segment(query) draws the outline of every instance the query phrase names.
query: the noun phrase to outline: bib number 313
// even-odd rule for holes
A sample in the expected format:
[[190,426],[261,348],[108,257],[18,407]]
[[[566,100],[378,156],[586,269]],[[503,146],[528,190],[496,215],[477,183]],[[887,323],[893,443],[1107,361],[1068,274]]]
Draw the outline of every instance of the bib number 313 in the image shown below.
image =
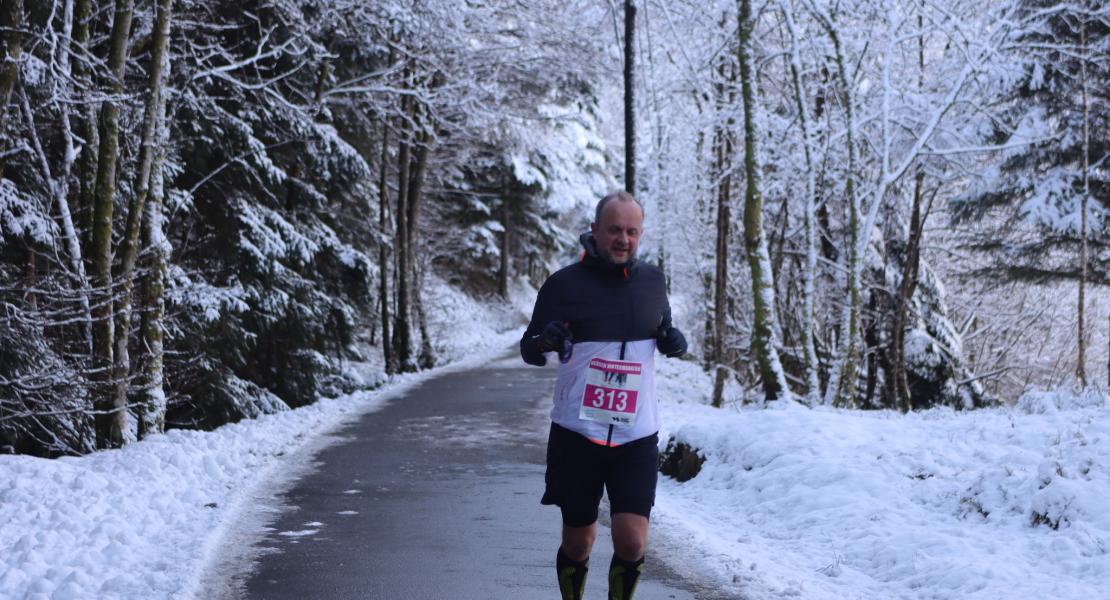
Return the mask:
[[586,382],[579,418],[616,426],[626,426],[634,424],[638,410],[638,399],[643,363],[592,358],[587,367]]

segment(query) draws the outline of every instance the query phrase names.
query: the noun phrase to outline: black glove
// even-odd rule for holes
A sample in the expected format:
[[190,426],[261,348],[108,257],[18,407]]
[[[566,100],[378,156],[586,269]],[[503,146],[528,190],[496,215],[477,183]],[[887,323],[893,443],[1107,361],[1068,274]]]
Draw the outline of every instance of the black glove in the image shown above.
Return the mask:
[[661,353],[668,357],[674,358],[683,356],[687,350],[687,343],[683,334],[676,327],[669,327],[661,325],[658,330],[656,337],[657,347]]
[[564,322],[552,321],[547,324],[539,335],[539,347],[542,352],[558,352],[562,353],[564,350],[564,342],[570,338],[571,333],[568,326]]

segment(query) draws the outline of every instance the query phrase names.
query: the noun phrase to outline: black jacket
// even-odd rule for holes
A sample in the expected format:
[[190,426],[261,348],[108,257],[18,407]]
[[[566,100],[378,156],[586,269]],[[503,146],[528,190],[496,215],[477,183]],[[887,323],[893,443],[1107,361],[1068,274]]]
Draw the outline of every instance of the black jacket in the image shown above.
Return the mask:
[[563,268],[550,276],[539,291],[531,321],[520,343],[521,354],[526,363],[541,366],[547,361],[539,348],[538,336],[547,324],[553,321],[569,323],[572,342],[599,341],[630,341],[656,338],[660,328],[670,329],[672,325],[664,275],[656,266],[634,261],[617,266],[601,257],[591,234],[585,233],[579,237],[585,251],[580,261]]

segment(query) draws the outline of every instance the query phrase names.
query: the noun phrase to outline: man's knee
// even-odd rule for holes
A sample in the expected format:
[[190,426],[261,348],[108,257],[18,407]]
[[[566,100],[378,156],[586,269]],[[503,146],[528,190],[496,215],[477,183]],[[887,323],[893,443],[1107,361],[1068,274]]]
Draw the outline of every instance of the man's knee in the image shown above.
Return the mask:
[[623,560],[633,562],[638,560],[643,557],[646,551],[646,539],[634,536],[630,536],[622,539],[618,539],[614,537],[614,553]]
[[563,530],[562,543],[564,552],[572,559],[578,561],[582,561],[589,557],[596,538],[596,524],[583,527],[574,527],[564,526]]
[[627,513],[622,513],[613,516],[613,544],[615,554],[623,560],[634,562],[643,557],[646,551],[648,526],[648,520],[644,516]]

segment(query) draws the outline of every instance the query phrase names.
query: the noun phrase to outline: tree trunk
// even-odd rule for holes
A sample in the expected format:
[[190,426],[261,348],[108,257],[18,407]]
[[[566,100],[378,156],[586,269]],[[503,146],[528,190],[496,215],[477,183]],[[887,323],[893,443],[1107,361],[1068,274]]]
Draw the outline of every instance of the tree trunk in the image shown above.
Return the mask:
[[1086,36],[1086,19],[1084,15],[1080,24],[1080,34],[1083,56],[1080,62],[1081,70],[1081,95],[1083,111],[1083,193],[1081,197],[1080,258],[1080,273],[1077,304],[1077,331],[1078,345],[1076,375],[1079,384],[1085,388],[1087,384],[1086,367],[1085,291],[1088,273],[1088,204],[1090,191],[1089,176],[1089,121],[1090,121],[1086,62],[1088,58],[1088,52]]
[[510,206],[508,198],[503,198],[502,203],[501,220],[502,230],[500,254],[500,264],[498,280],[499,284],[499,293],[503,299],[508,299],[508,288],[510,263],[509,259],[510,245]]
[[401,100],[401,109],[404,116],[401,120],[398,156],[398,190],[396,211],[396,233],[395,260],[397,276],[397,302],[393,336],[393,341],[398,371],[407,372],[415,370],[413,362],[411,340],[409,271],[407,267],[408,245],[409,247],[407,216],[409,212],[407,208],[410,173],[410,148],[406,120],[410,112],[410,99],[406,97]]
[[114,405],[114,389],[110,386],[114,364],[113,347],[114,343],[112,277],[111,268],[111,242],[116,182],[116,166],[118,158],[119,107],[113,98],[122,95],[124,70],[128,52],[128,41],[133,11],[133,0],[116,0],[113,24],[109,45],[110,98],[103,103],[100,144],[94,208],[92,247],[90,258],[94,267],[94,280],[99,296],[94,308],[94,341],[96,378],[98,385],[96,391],[96,424],[98,448],[118,447],[123,444],[127,421],[127,412],[123,407]]
[[636,195],[635,174],[636,150],[635,146],[634,89],[635,82],[634,75],[635,49],[634,43],[636,8],[633,0],[625,0],[624,5],[624,122],[625,152],[625,189],[631,194]]
[[[131,370],[128,345],[130,336],[132,293],[139,235],[141,230],[145,207],[152,185],[152,179],[161,177],[161,173],[152,174],[156,158],[165,142],[160,134],[164,129],[165,109],[163,75],[165,67],[168,63],[167,49],[172,16],[173,0],[158,0],[153,33],[151,63],[149,72],[139,159],[138,181],[135,186],[136,191],[129,206],[125,231],[119,251],[122,256],[118,279],[122,287],[117,315],[115,363],[114,373],[116,386],[114,404],[117,410],[126,410],[128,383]],[[156,430],[161,430],[157,423],[153,423]],[[140,414],[146,414],[145,410],[140,407]],[[159,233],[152,231],[154,237]]]
[[[65,238],[71,272],[76,285],[81,292],[80,300],[85,318],[84,331],[85,341],[88,354],[92,357],[93,349],[92,320],[89,293],[89,285],[79,235],[76,229],[69,200],[69,182],[75,158],[75,153],[72,125],[68,108],[61,108],[60,113],[62,127],[63,165],[54,183],[55,199]],[[57,60],[62,76],[58,85],[59,95],[65,98],[71,98],[70,79],[74,71],[72,64],[72,43],[74,27],[75,9],[74,0],[66,0],[63,10],[63,33],[61,42],[57,48]]]
[[[895,405],[903,412],[909,412],[912,408],[912,399],[905,364],[905,335],[909,305],[917,286],[920,261],[920,243],[928,210],[923,216],[921,207],[922,203],[924,171],[919,165],[915,178],[910,224],[900,284],[895,297],[895,316],[892,337],[893,354],[892,361],[893,372],[891,386]],[[919,91],[924,91],[924,38],[919,36],[919,74],[918,83]],[[918,18],[918,28],[923,28],[923,18],[919,13]]]
[[160,102],[161,122],[159,138],[160,142],[152,168],[150,197],[144,212],[143,246],[146,250],[147,266],[142,295],[145,309],[142,314],[141,324],[142,346],[144,353],[142,384],[138,409],[138,438],[142,439],[149,435],[163,432],[165,427],[166,399],[164,389],[164,319],[165,307],[164,290],[168,259],[169,241],[165,238],[162,211],[164,195],[163,168],[168,125],[165,121],[165,99],[163,94]]
[[0,61],[0,178],[3,177],[6,160],[4,153],[10,150],[10,137],[7,133],[8,109],[12,93],[19,78],[22,55],[22,34],[19,30],[23,27],[24,13],[22,0],[0,0]]
[[382,350],[386,373],[391,374],[395,372],[396,368],[390,331],[390,303],[389,280],[391,276],[389,258],[389,247],[384,238],[390,224],[388,212],[389,205],[387,180],[388,176],[389,152],[389,121],[383,120],[382,146],[380,168],[380,175],[378,184],[379,198],[378,225],[383,238],[379,246],[378,260],[379,268],[379,292],[381,303]]
[[414,281],[416,284],[416,290],[414,297],[419,329],[421,336],[421,350],[418,361],[419,367],[423,369],[429,369],[435,366],[436,359],[429,332],[426,313],[422,294],[420,290],[422,286],[422,273],[414,273]]
[[[714,407],[721,407],[723,403],[723,388],[727,374],[724,342],[727,312],[728,278],[728,240],[731,227],[731,175],[727,174],[722,177],[718,188],[717,201],[717,230],[714,287],[713,336],[713,362],[715,366],[714,386],[712,403]],[[729,163],[733,150],[730,130],[723,132],[720,148],[718,150],[719,165],[725,169],[731,170]]]
[[806,404],[812,406],[818,403],[820,391],[818,373],[818,361],[816,353],[814,335],[815,307],[815,285],[817,262],[817,226],[815,210],[815,196],[816,192],[815,169],[813,162],[813,139],[805,90],[801,77],[801,63],[796,29],[790,7],[783,1],[781,7],[791,35],[791,72],[800,122],[806,169],[804,223],[806,256],[803,271],[803,308],[801,331]]
[[[717,190],[716,241],[715,259],[712,362],[715,366],[712,405],[719,408],[723,405],[723,389],[728,374],[725,341],[728,300],[729,260],[729,238],[731,231],[732,165],[734,150],[734,120],[730,118],[718,125],[715,140],[718,185]],[[718,116],[734,103],[736,73],[723,55],[718,66],[717,100]]]
[[758,109],[754,70],[752,64],[752,34],[754,27],[750,0],[739,0],[739,59],[742,101],[744,109],[744,166],[746,179],[744,209],[744,241],[751,273],[754,317],[751,346],[753,357],[760,371],[766,401],[774,400],[789,394],[777,349],[777,341],[773,275],[762,223],[762,208],[761,171],[755,113]]
[[822,24],[831,40],[839,78],[841,85],[847,130],[846,140],[848,159],[845,187],[845,192],[849,205],[848,233],[847,290],[848,301],[843,310],[841,326],[839,356],[836,364],[832,367],[824,402],[840,406],[854,406],[856,378],[859,356],[858,351],[860,331],[859,310],[861,299],[860,288],[861,264],[859,255],[860,203],[855,191],[855,122],[853,106],[852,81],[848,76],[837,30],[832,23],[822,19]]
[[408,200],[405,205],[408,215],[406,219],[408,232],[405,262],[409,275],[409,280],[413,283],[412,296],[418,319],[418,326],[421,336],[421,348],[417,366],[421,368],[429,368],[435,365],[435,357],[428,330],[422,300],[422,279],[416,275],[415,241],[418,235],[419,210],[421,203],[422,188],[426,172],[430,148],[430,134],[425,131],[416,136],[415,160],[408,191]]
[[150,189],[152,166],[155,161],[158,133],[161,129],[160,120],[164,118],[163,104],[163,69],[168,60],[166,53],[173,0],[158,0],[153,36],[152,58],[149,73],[140,146],[138,177],[128,210],[124,235],[117,253],[121,255],[119,270],[116,279],[120,292],[117,301],[114,366],[115,396],[113,402],[114,411],[126,412],[131,367],[129,353],[129,345],[132,311],[132,295],[138,242],[145,205]]
[[895,296],[895,316],[892,333],[892,346],[893,350],[892,365],[893,370],[892,385],[896,406],[903,412],[908,412],[912,407],[905,362],[905,332],[907,325],[909,305],[917,285],[920,260],[920,242],[923,231],[924,223],[921,207],[922,189],[924,173],[919,171],[916,175],[910,226],[900,284]]

